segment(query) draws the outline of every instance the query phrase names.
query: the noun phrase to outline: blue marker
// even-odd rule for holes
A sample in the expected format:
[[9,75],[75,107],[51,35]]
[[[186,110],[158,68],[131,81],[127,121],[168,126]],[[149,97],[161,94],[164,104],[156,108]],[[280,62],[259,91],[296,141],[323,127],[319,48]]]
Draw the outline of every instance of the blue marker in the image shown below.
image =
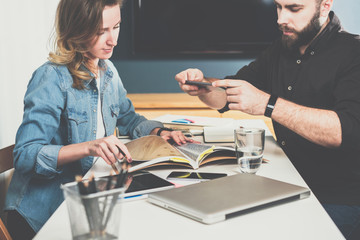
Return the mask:
[[191,121],[184,119],[179,119],[171,121],[174,123],[180,123],[187,124],[191,123]]

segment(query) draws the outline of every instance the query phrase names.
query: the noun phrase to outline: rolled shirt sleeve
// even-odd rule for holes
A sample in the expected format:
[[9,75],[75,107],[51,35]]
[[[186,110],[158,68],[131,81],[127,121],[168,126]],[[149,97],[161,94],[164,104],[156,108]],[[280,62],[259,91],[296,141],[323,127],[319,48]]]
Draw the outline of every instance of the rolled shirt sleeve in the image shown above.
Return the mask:
[[41,177],[51,178],[62,172],[57,167],[57,159],[59,151],[62,145],[50,145],[54,135],[58,131],[61,112],[64,105],[64,97],[60,85],[58,73],[54,68],[45,65],[37,70],[33,75],[29,83],[27,91],[24,100],[24,110],[23,121],[19,128],[16,137],[16,142],[14,150],[14,167],[19,171],[25,174],[32,174],[35,170],[35,178],[37,174]]

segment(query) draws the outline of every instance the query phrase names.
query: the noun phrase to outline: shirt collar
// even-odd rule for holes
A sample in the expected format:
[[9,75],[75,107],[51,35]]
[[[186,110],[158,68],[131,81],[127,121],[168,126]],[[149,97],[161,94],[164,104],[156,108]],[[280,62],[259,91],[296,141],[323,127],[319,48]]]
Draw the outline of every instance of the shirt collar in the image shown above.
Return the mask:
[[[98,63],[99,68],[100,66],[100,71],[105,71],[105,79],[104,83],[108,83],[109,80],[113,77],[113,73],[109,67],[107,65],[105,61],[105,60],[100,59]],[[90,73],[91,79],[87,80],[84,80],[84,86],[87,87],[89,86],[91,82],[95,79],[95,76],[83,63],[80,68]]]
[[342,27],[339,19],[332,10],[329,14],[330,21],[320,34],[314,39],[308,47],[306,51],[306,52],[316,50],[320,50],[322,45],[323,47],[327,41],[329,41],[334,34],[342,30]]

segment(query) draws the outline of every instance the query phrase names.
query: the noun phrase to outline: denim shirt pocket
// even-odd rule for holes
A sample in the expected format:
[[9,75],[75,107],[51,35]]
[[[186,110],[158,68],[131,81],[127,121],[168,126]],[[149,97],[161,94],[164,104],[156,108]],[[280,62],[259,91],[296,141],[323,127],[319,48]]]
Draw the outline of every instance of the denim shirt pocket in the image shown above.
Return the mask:
[[118,104],[111,104],[109,108],[110,114],[109,118],[106,118],[108,129],[107,129],[109,133],[112,133],[114,130],[116,126],[117,122],[120,112],[120,105]]
[[69,124],[68,133],[68,139],[69,143],[77,143],[82,142],[85,136],[90,133],[89,129],[90,129],[87,123],[89,121],[89,117],[87,112],[85,111],[80,111],[77,109],[69,108],[67,109],[68,115],[68,126]]
[[118,117],[120,111],[120,107],[119,104],[114,104],[110,105],[110,107],[111,117],[116,118]]

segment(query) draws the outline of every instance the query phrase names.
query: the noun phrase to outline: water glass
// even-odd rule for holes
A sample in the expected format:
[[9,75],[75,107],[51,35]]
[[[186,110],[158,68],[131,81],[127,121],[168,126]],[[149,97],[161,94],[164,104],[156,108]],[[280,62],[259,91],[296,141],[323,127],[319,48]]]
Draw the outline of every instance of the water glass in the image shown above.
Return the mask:
[[235,146],[237,159],[239,168],[242,173],[248,173],[255,174],[261,166],[263,156],[265,139],[265,130],[258,128],[239,128],[234,130]]

